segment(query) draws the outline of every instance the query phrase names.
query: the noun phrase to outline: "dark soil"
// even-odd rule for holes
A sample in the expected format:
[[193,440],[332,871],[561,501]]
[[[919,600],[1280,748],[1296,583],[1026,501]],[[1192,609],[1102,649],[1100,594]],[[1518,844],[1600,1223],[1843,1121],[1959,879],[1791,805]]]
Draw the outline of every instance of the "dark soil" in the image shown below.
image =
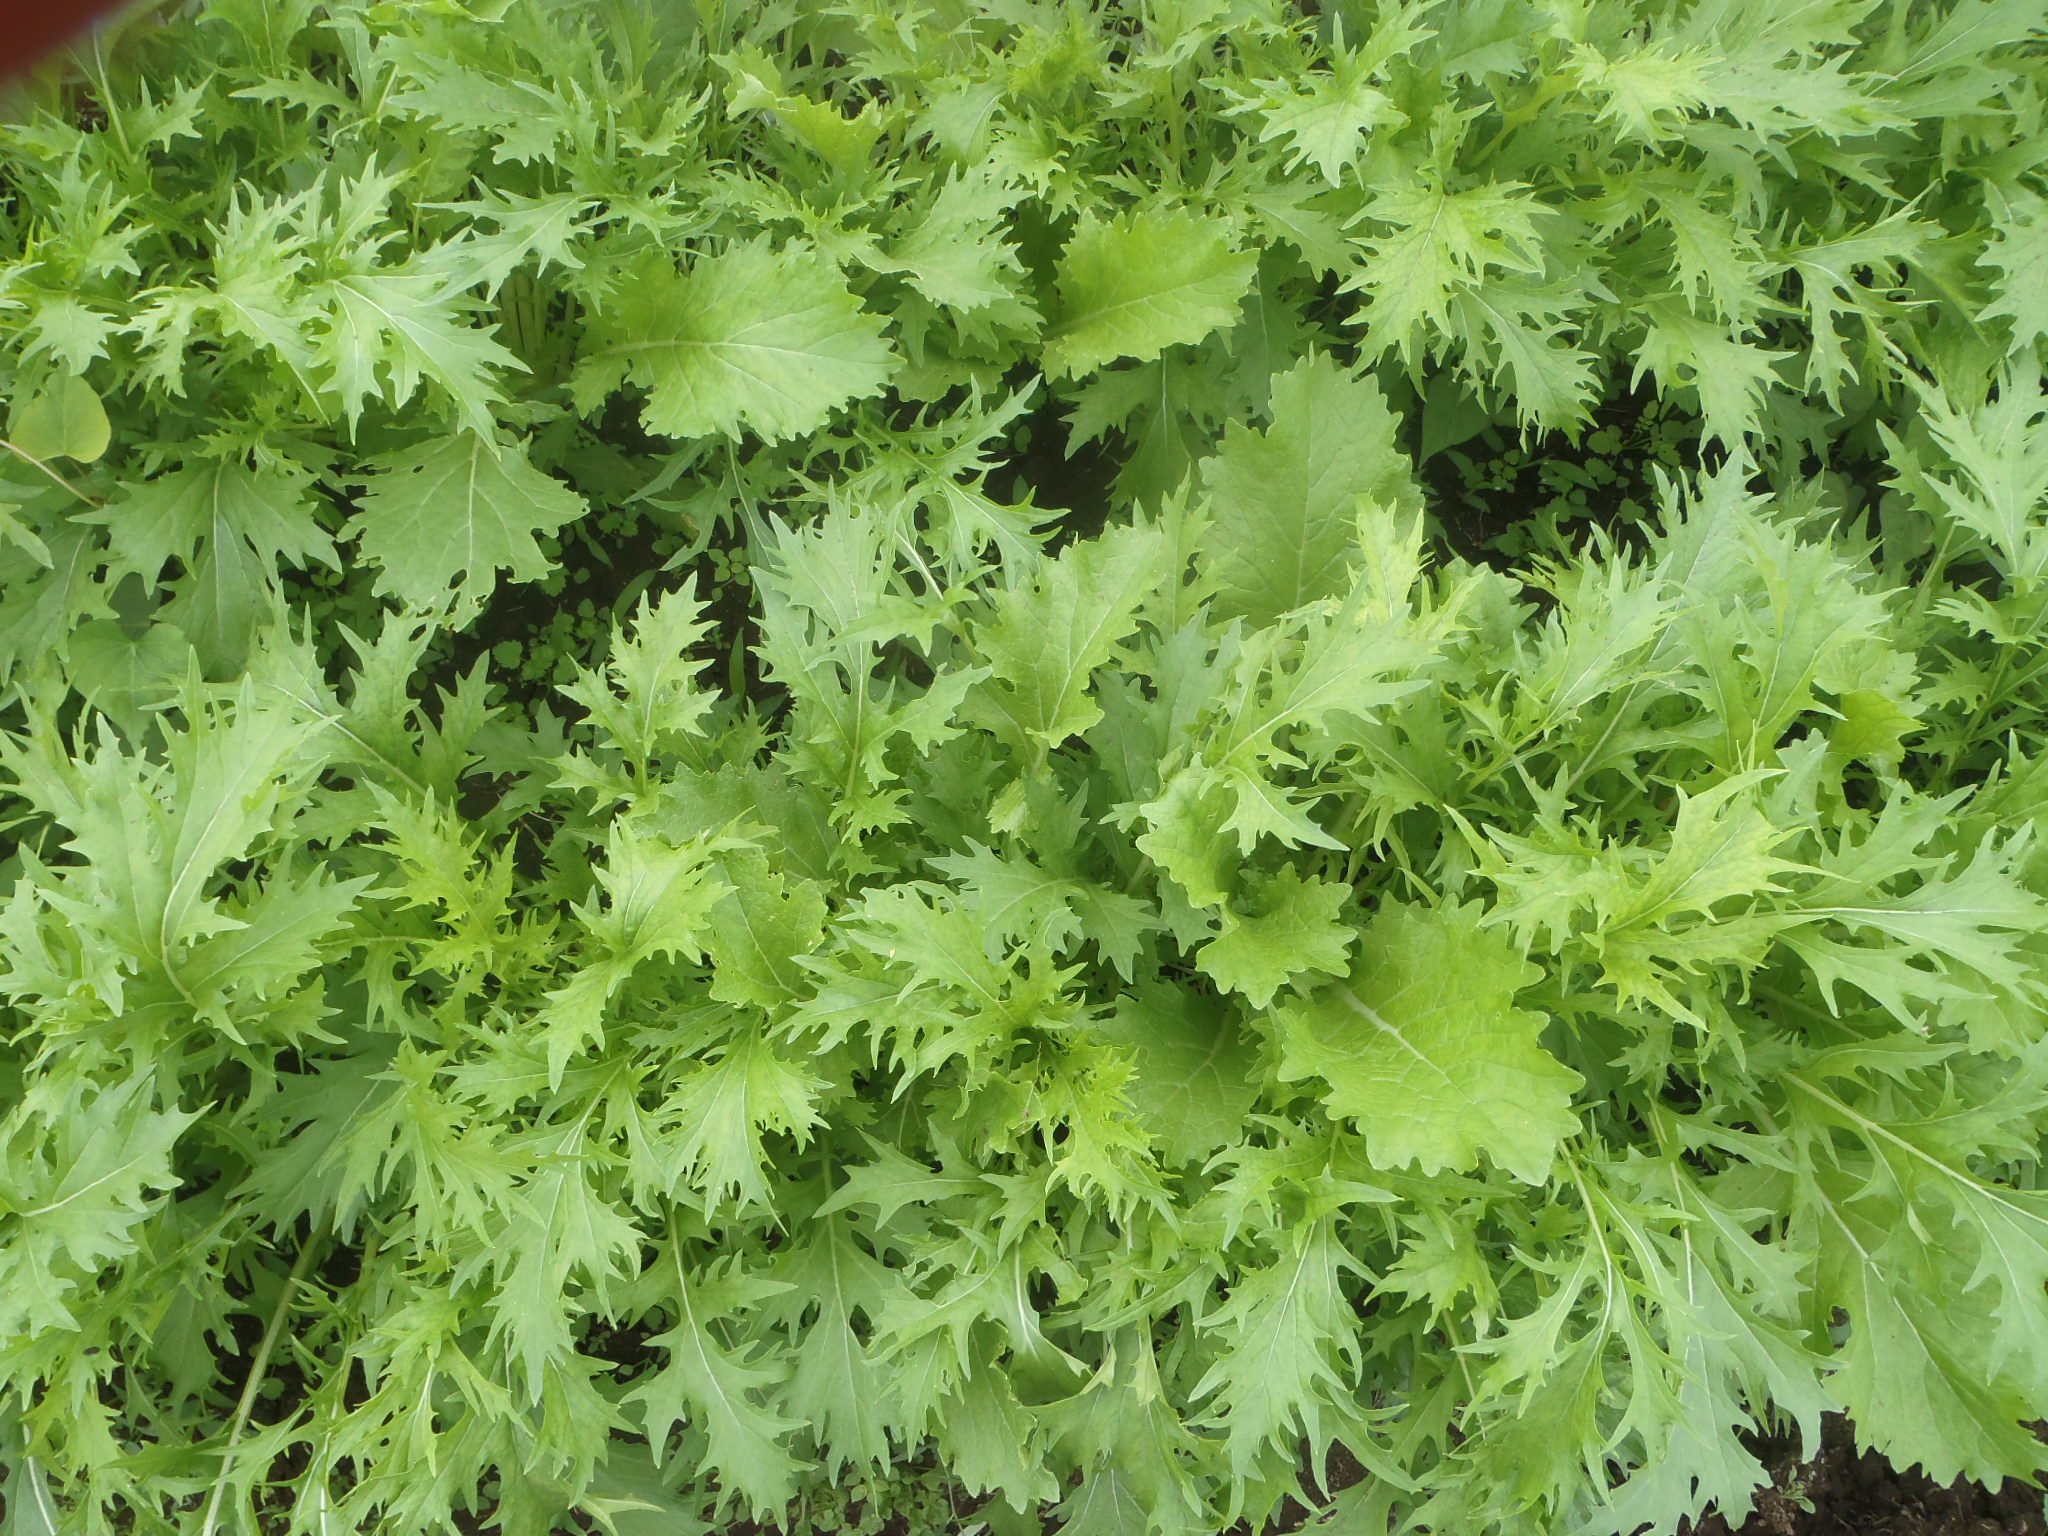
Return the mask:
[[1822,1452],[1804,1463],[1787,1457],[1772,1464],[1775,1486],[1759,1494],[1757,1510],[1738,1528],[1713,1515],[1680,1536],[2044,1536],[2043,1493],[2040,1487],[2008,1480],[1997,1493],[1964,1478],[1941,1486],[1918,1471],[1898,1472],[1875,1452],[1857,1452],[1847,1421],[1832,1418],[1824,1425]]
[[[1755,1511],[1738,1527],[1713,1514],[1696,1524],[1682,1521],[1677,1536],[2048,1536],[2042,1488],[2009,1480],[1997,1492],[1961,1477],[1944,1487],[1917,1471],[1899,1472],[1875,1452],[1858,1452],[1848,1420],[1832,1415],[1824,1421],[1820,1453],[1801,1461],[1789,1442],[1761,1443],[1752,1447],[1772,1473],[1773,1485],[1758,1492]],[[1366,1474],[1341,1446],[1334,1448],[1327,1477],[1332,1490],[1348,1486]],[[1287,1518],[1276,1523],[1269,1535],[1300,1530],[1312,1536],[1315,1528],[1302,1522],[1306,1511],[1290,1504]],[[2035,1427],[2048,1440],[2048,1423]]]

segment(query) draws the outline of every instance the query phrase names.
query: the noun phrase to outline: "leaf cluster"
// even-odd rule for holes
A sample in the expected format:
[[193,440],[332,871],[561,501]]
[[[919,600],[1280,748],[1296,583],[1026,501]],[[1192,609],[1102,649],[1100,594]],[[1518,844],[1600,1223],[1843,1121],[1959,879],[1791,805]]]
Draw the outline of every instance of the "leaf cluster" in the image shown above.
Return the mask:
[[[691,1531],[735,1515],[794,1522],[831,1487],[893,1488],[927,1465],[993,1530],[1203,1536],[1302,1502],[1365,1530],[1623,1535],[1750,1507],[1754,1433],[1850,1413],[1865,1443],[1937,1477],[2036,1477],[2048,1394],[2048,860],[2047,457],[2041,16],[2021,0],[1384,3],[637,5],[624,0],[214,0],[91,46],[0,123],[0,388],[10,400],[0,510],[5,886],[0,917],[0,1445],[9,1523],[40,1531]],[[1602,415],[1643,394],[1700,429],[1691,462],[1630,465],[1640,515],[1582,534],[1529,522],[1480,565],[1451,553],[1425,463],[1527,429],[1643,457]],[[1102,447],[1118,468],[1103,505],[1060,516],[1028,495],[1035,432]],[[505,616],[561,597],[571,562],[628,563],[602,604],[560,613],[538,658]],[[1340,1496],[1324,1480],[1338,1445],[1369,1473]]]

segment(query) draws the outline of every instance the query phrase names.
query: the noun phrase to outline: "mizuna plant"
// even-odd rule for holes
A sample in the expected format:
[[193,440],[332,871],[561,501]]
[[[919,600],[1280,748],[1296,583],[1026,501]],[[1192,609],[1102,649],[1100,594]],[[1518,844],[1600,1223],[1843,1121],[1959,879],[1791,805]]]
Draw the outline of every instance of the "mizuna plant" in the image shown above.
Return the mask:
[[[736,1517],[797,1523],[817,1489],[943,1481],[955,1518],[1003,1532],[1211,1534],[1300,1502],[1356,1531],[1662,1533],[1711,1506],[1739,1521],[1763,1472],[1753,1438],[1847,1412],[1864,1443],[1940,1477],[2034,1477],[2048,1408],[2048,859],[2048,627],[2044,40],[2030,0],[960,3],[646,7],[621,0],[221,0],[143,15],[19,97],[0,132],[5,881],[0,932],[0,1455],[9,1528],[27,1532],[695,1532]],[[1452,554],[1424,473],[1439,452],[1515,434],[1550,463],[1641,397],[1699,425],[1691,459],[1625,527],[1499,529],[1519,565]],[[1115,466],[1098,505],[1040,506],[1046,434]],[[1367,1476],[1331,1492],[1338,1445]]]

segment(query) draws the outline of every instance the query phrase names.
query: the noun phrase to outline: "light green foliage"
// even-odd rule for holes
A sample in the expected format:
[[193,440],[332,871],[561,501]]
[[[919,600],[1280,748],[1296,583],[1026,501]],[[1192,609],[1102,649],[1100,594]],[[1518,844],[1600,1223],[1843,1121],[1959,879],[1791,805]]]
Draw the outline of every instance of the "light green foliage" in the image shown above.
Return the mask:
[[1043,567],[1043,577],[1024,590],[1013,587],[999,595],[993,620],[975,636],[980,650],[989,660],[992,676],[984,688],[997,733],[1019,749],[1032,741],[1053,748],[1098,722],[1103,714],[1088,696],[1092,672],[1109,660],[1133,626],[1139,605],[1165,579],[1160,538],[1149,530],[1124,529],[1072,549]]
[[1332,361],[1311,356],[1273,380],[1269,428],[1261,433],[1233,423],[1218,454],[1204,464],[1203,483],[1212,514],[1201,540],[1208,570],[1221,586],[1219,607],[1262,623],[1347,586],[1345,563],[1358,548],[1356,527],[1361,497],[1381,506],[1411,510],[1419,503],[1408,460],[1395,446],[1396,423],[1373,383],[1349,378]]
[[1281,1015],[1284,1078],[1319,1077],[1328,1085],[1323,1099],[1333,1113],[1357,1122],[1374,1166],[1397,1169],[1412,1162],[1425,1174],[1472,1168],[1482,1150],[1501,1168],[1532,1184],[1545,1181],[1558,1145],[1579,1127],[1570,1108],[1576,1077],[1536,1042],[1543,1018],[1512,1006],[1515,995],[1540,977],[1511,947],[1475,926],[1480,913],[1455,905],[1425,911],[1398,905],[1378,913],[1358,937],[1363,957],[1348,977]]
[[792,248],[776,252],[757,242],[700,261],[680,277],[662,261],[644,263],[618,275],[618,294],[599,311],[574,387],[579,400],[590,406],[627,380],[649,391],[641,417],[649,430],[680,438],[753,432],[770,441],[812,431],[825,424],[834,408],[878,392],[889,372],[890,353],[876,322],[863,316],[831,265],[813,252]]
[[358,553],[382,568],[376,590],[416,609],[448,604],[458,622],[475,611],[496,584],[500,569],[509,569],[514,580],[530,581],[544,575],[549,566],[532,534],[551,533],[586,510],[580,498],[533,468],[518,448],[504,449],[480,437],[462,434],[373,461],[360,498]]
[[42,388],[16,404],[9,427],[11,439],[24,454],[40,458],[68,458],[87,464],[101,457],[111,440],[111,427],[97,392],[80,376],[68,373],[51,376]]
[[[132,576],[154,585],[174,560],[186,573],[175,597],[161,608],[161,623],[176,625],[210,668],[239,669],[254,630],[268,615],[263,591],[281,559],[299,565],[336,564],[335,543],[314,515],[307,472],[289,464],[261,470],[236,461],[201,461],[121,488],[106,508],[80,519],[106,526],[109,539],[108,576]],[[430,589],[437,601],[454,571],[449,570]],[[461,509],[435,508],[452,525],[459,521]]]
[[1251,894],[1251,911],[1226,913],[1222,933],[1196,952],[1197,963],[1220,987],[1242,993],[1253,1006],[1264,1007],[1281,985],[1302,971],[1339,972],[1354,936],[1352,928],[1337,919],[1348,893],[1342,885],[1321,881],[1304,883],[1292,865],[1283,865],[1273,877],[1258,879]]
[[[0,823],[0,1467],[11,1526],[41,1532],[701,1533],[747,1517],[793,1531],[946,1530],[970,1504],[994,1532],[1209,1536],[1302,1502],[1364,1532],[1617,1536],[1745,1510],[1764,1473],[1745,1438],[1847,1412],[1864,1442],[1939,1479],[2034,1476],[2048,1401],[2048,768],[2048,553],[2040,7],[2025,0],[1353,3],[646,5],[634,0],[222,0],[154,12],[19,88],[0,118]],[[1303,1481],[1340,1443],[1368,1474],[1342,1494]]]
[[1255,257],[1233,250],[1228,230],[1190,210],[1153,210],[1105,222],[1091,219],[1078,226],[1062,255],[1058,288],[1060,303],[1044,354],[1048,371],[1077,375],[1119,358],[1154,359],[1170,346],[1198,342],[1235,319],[1237,302],[1251,282]]
[[1228,1302],[1207,1320],[1221,1335],[1222,1350],[1195,1394],[1219,1392],[1233,1469],[1241,1474],[1254,1470],[1268,1446],[1286,1451],[1304,1436],[1312,1445],[1321,1439],[1320,1418],[1327,1395],[1342,1401],[1356,1364],[1354,1339],[1341,1320],[1346,1305],[1341,1272],[1357,1263],[1332,1235],[1329,1216],[1297,1226],[1270,1264],[1250,1268],[1239,1277]]
[[134,1252],[136,1244],[130,1233],[150,1209],[144,1192],[173,1186],[169,1149],[195,1116],[185,1113],[134,1112],[128,1102],[142,1089],[138,1082],[111,1087],[21,1128],[9,1155],[5,1201],[15,1226],[7,1252],[6,1325],[10,1337],[80,1326],[67,1300],[105,1266]]

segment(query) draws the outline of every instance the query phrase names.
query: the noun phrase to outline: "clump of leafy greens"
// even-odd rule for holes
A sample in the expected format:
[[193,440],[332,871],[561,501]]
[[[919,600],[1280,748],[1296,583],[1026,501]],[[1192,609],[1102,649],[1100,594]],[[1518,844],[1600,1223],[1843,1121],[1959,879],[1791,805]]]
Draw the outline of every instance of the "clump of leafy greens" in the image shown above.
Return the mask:
[[[221,0],[141,19],[23,92],[1,125],[0,652],[8,876],[0,908],[0,1455],[9,1523],[29,1531],[693,1531],[734,1514],[795,1522],[830,1488],[897,1489],[929,1466],[995,1531],[1203,1533],[1333,1503],[1356,1530],[1628,1533],[1750,1507],[1753,1432],[1849,1413],[1864,1443],[1939,1477],[2034,1477],[2048,1400],[2048,860],[2048,626],[2043,23],[2025,0],[1383,3],[640,5],[629,0]],[[1623,452],[1613,403],[1650,396],[1705,457],[1628,471],[1644,498],[1608,526],[1495,528],[1505,570],[1452,555],[1421,472],[1513,435]],[[1101,505],[1037,505],[1046,434],[1116,465]],[[1368,1474],[1339,1496],[1323,1484],[1339,1444]]]

